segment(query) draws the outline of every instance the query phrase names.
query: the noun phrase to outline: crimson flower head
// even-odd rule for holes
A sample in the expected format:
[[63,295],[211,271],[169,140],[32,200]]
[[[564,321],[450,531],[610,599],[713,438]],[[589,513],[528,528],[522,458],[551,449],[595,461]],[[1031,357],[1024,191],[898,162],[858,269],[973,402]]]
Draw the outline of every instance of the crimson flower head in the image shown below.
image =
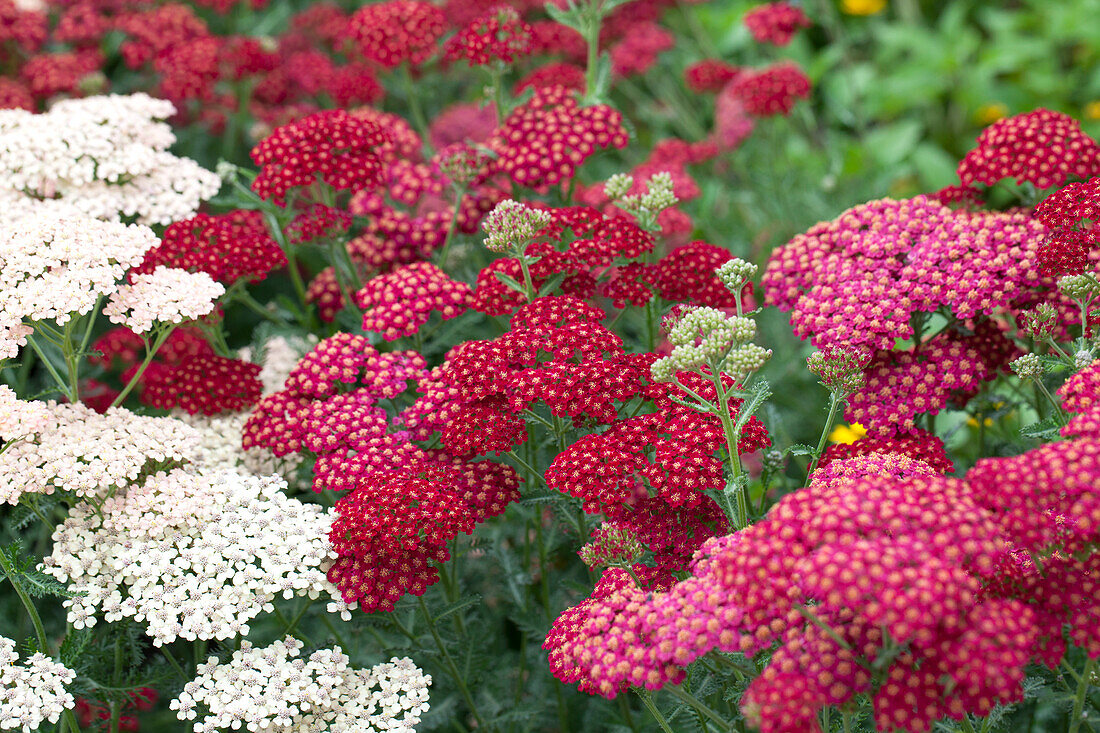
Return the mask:
[[363,313],[363,330],[378,332],[387,340],[415,334],[428,320],[432,311],[439,310],[444,321],[466,312],[471,295],[469,286],[464,283],[452,280],[433,263],[422,261],[400,267],[389,273],[372,278],[353,296]]
[[987,127],[977,139],[977,147],[970,151],[958,165],[958,175],[963,184],[981,183],[990,186],[1005,178],[1015,178],[1018,185],[1028,181],[1041,189],[1064,185],[1070,175],[1085,179],[1100,174],[1100,145],[1084,132],[1077,121],[1067,115],[1041,108],[1032,112],[1002,119]]
[[159,246],[149,251],[141,265],[131,270],[131,275],[153,272],[158,266],[186,269],[190,272],[205,272],[218,281],[228,285],[245,278],[254,283],[264,279],[270,271],[286,265],[286,258],[280,247],[269,235],[260,212],[239,210],[218,216],[199,214],[189,219],[173,223],[167,227]]
[[749,113],[758,116],[788,115],[798,98],[807,98],[811,90],[811,82],[798,65],[792,62],[782,62],[758,71],[747,71],[738,76],[732,83],[732,91],[742,102]]
[[757,41],[782,46],[787,46],[799,28],[810,26],[810,21],[800,8],[783,1],[764,4],[753,8],[744,16],[743,22]]
[[697,93],[721,91],[724,87],[741,73],[741,69],[718,59],[705,59],[691,65],[685,69],[684,76],[685,82],[689,89]]
[[390,0],[382,3],[366,5],[351,16],[348,27],[348,35],[357,45],[363,56],[387,68],[394,68],[405,62],[417,67],[430,57],[435,50],[437,41],[444,31],[446,23],[443,11],[431,3],[418,0]]
[[445,58],[450,61],[466,59],[471,66],[488,64],[492,61],[500,61],[509,64],[532,53],[532,28],[522,20],[516,9],[505,4],[491,10],[486,14],[470,23],[446,43]]
[[297,187],[309,186],[319,179],[336,189],[368,189],[377,186],[381,181],[382,163],[379,148],[390,141],[390,137],[380,125],[372,121],[353,116],[342,110],[326,110],[279,127],[252,150],[251,158],[262,169],[251,186],[260,197],[283,204],[288,191]]
[[1035,217],[1052,229],[1052,237],[1036,252],[1040,269],[1045,275],[1053,277],[1081,274],[1086,268],[1089,254],[1100,242],[1100,175],[1088,181],[1071,183],[1047,198],[1036,207]]

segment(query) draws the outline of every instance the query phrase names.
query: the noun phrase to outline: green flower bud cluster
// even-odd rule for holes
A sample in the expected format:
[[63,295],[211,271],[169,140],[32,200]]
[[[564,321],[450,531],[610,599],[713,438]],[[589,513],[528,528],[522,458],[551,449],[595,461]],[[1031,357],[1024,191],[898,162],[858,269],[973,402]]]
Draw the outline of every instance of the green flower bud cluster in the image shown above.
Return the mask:
[[650,372],[656,381],[671,381],[678,371],[697,371],[704,367],[716,367],[721,371],[737,375],[744,375],[760,369],[771,355],[771,351],[750,343],[756,334],[756,323],[750,318],[739,316],[728,316],[721,310],[708,307],[696,307],[682,309],[676,318],[668,322],[668,339],[674,349],[670,355],[655,362]]
[[675,194],[671,175],[667,172],[659,172],[651,176],[646,183],[646,191],[642,194],[627,194],[634,184],[633,176],[625,174],[615,174],[605,183],[604,191],[610,200],[622,209],[632,214],[637,220],[640,227],[648,231],[658,231],[657,218],[662,211],[675,205],[679,200]]
[[738,293],[756,274],[759,266],[739,258],[734,258],[721,265],[716,271],[716,276],[731,292]]
[[1074,354],[1074,366],[1076,371],[1082,370],[1092,364],[1095,359],[1094,355],[1090,349],[1081,349]]
[[1068,275],[1059,279],[1057,283],[1059,290],[1068,297],[1076,301],[1086,301],[1097,295],[1100,290],[1100,285],[1095,278],[1086,274],[1079,275]]
[[485,246],[492,251],[500,253],[521,251],[525,245],[534,239],[551,221],[551,212],[532,208],[512,199],[502,201],[487,215],[481,226],[486,233]]
[[593,535],[592,540],[581,548],[578,554],[583,562],[590,568],[609,566],[629,566],[642,557],[644,549],[634,532],[619,525],[605,522]]
[[1041,379],[1044,373],[1043,365],[1038,355],[1034,354],[1027,354],[1012,361],[1009,365],[1013,372],[1023,379],[1036,380]]
[[810,371],[819,377],[821,385],[830,391],[846,397],[863,388],[865,381],[864,371],[869,360],[866,354],[856,350],[841,348],[831,348],[814,352],[807,360],[807,365]]

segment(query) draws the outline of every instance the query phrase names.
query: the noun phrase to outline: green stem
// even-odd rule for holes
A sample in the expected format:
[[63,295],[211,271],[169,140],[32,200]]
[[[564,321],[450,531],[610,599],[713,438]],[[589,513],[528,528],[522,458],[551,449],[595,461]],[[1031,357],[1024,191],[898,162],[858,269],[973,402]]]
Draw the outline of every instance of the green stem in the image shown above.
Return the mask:
[[671,728],[668,721],[652,701],[652,696],[648,690],[644,688],[635,688],[635,692],[640,698],[647,709],[654,718],[665,733],[674,733]]
[[521,267],[524,280],[524,295],[526,302],[531,303],[535,298],[535,290],[529,268],[526,255],[520,252],[518,257]]
[[[116,637],[114,644],[114,669],[112,677],[112,683],[117,687],[121,678],[122,662],[121,645]],[[112,700],[110,704],[110,718],[109,729],[110,733],[119,733],[121,707],[118,700]]]
[[682,702],[688,705],[705,717],[719,725],[723,729],[728,730],[730,724],[718,713],[700,701],[690,693],[683,690],[680,685],[671,685],[665,688]]
[[960,721],[960,725],[961,729],[964,733],[976,733],[971,722],[970,722],[968,714],[965,713]]
[[435,643],[441,654],[445,664],[451,676],[475,719],[478,723],[478,728],[486,729],[486,724],[480,713],[474,700],[465,682],[464,676],[460,672],[439,635],[433,620],[422,596],[418,596],[418,601],[420,609]]
[[431,154],[428,131],[429,127],[417,96],[409,65],[406,63],[401,65],[401,76],[406,94],[406,98],[413,120],[421,139],[425,154],[424,158],[430,158]]
[[63,378],[38,344],[34,337],[34,333],[27,336],[28,342],[40,359],[44,364],[58,386],[60,391],[71,402],[73,401],[69,385],[67,380]]
[[1078,733],[1084,719],[1084,705],[1088,690],[1091,677],[1096,664],[1096,660],[1092,658],[1088,658],[1082,671],[1079,678],[1071,714],[1070,725],[1068,733]]
[[1066,417],[1061,405],[1053,396],[1049,391],[1041,379],[1035,379],[1034,381],[1037,387],[1046,398],[1053,408],[1053,414],[1060,424],[1064,426],[1068,423]]
[[491,79],[492,90],[496,116],[496,124],[499,128],[503,123],[505,112],[503,88],[503,83],[504,65],[502,61],[497,60],[492,62],[489,68],[489,72]]
[[263,211],[270,233],[282,250],[287,260],[287,268],[299,302],[303,309],[309,309],[306,297],[306,288],[298,268],[293,246],[287,240],[281,222],[275,212],[265,206]]
[[602,0],[591,0],[586,10],[586,16],[584,20],[585,30],[584,36],[587,47],[585,81],[585,100],[593,100],[596,90],[596,79],[598,71],[599,53],[599,39],[602,14],[600,7]]
[[829,412],[812,459],[807,470],[807,483],[808,483],[819,462],[836,416],[837,410],[841,402],[840,393],[833,391],[831,395]]
[[718,415],[721,422],[729,456],[732,478],[722,493],[728,499],[731,489],[736,503],[736,516],[728,516],[731,525],[736,531],[749,525],[750,517],[748,506],[747,483],[742,487],[742,475],[743,471],[738,450],[739,432],[729,413],[729,396],[722,381],[722,374],[716,365],[711,365],[709,377],[714,385],[719,404]]
[[175,325],[171,325],[159,333],[152,344],[143,336],[146,353],[142,363],[126,385],[111,403],[111,408],[120,405],[137,384],[156,354],[166,341],[175,328]]
[[466,187],[462,185],[455,184],[453,188],[455,195],[455,202],[447,233],[437,261],[437,266],[441,269],[445,269],[448,254],[454,238],[462,200],[465,195]]
[[49,653],[49,644],[42,621],[32,601],[17,580],[14,567],[4,551],[0,549],[0,567],[3,571],[15,590],[33,624],[40,650],[44,654]]

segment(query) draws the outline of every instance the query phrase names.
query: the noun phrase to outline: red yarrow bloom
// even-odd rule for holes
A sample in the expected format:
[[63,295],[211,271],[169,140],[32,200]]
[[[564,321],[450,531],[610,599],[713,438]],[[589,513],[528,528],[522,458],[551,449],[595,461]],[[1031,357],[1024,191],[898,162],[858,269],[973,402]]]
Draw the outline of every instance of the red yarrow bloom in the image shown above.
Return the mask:
[[532,98],[511,113],[487,144],[498,156],[491,168],[506,175],[518,185],[536,189],[551,185],[573,178],[578,167],[598,150],[610,147],[625,148],[629,138],[620,112],[603,104],[581,107],[573,93],[563,86],[538,88]]
[[503,5],[492,9],[486,14],[470,23],[445,43],[445,58],[450,61],[467,60],[470,66],[486,65],[494,61],[510,64],[530,54],[532,46],[532,27],[524,22],[515,8]]
[[[155,362],[149,365],[142,377],[140,399],[143,404],[160,409],[179,408],[190,414],[213,415],[226,412],[240,412],[248,410],[259,401],[262,393],[262,383],[259,378],[261,365],[218,356],[212,353],[199,353],[178,364]],[[123,374],[123,381],[127,383],[135,367]]]
[[431,262],[419,262],[400,267],[389,273],[372,278],[355,295],[355,302],[363,312],[363,330],[381,333],[386,340],[413,335],[427,322],[432,311],[439,311],[444,321],[465,313],[471,297],[469,285],[451,279]]
[[413,66],[418,66],[430,58],[436,50],[438,40],[445,30],[446,22],[443,12],[432,3],[418,0],[389,0],[385,2],[366,5],[354,13],[349,20],[347,34],[364,57],[386,68],[392,69],[406,62]]
[[752,8],[743,18],[744,24],[758,42],[782,46],[787,46],[799,28],[811,26],[809,19],[801,9],[787,2],[771,2]]
[[685,69],[684,76],[685,84],[695,93],[716,92],[721,90],[742,73],[742,69],[717,59],[705,59],[691,65]]
[[378,124],[349,114],[342,110],[331,110],[317,113],[278,128],[251,150],[251,158],[261,169],[252,185],[253,190],[262,198],[284,205],[286,195],[291,189],[310,186],[319,181],[336,189],[368,189],[376,187],[381,182],[382,162],[378,148],[392,140],[387,132]]
[[731,92],[741,100],[747,112],[756,116],[788,115],[798,99],[808,97],[812,87],[811,82],[798,65],[792,62],[780,62],[764,69],[755,71],[746,70],[731,82]]
[[1032,112],[998,120],[983,131],[977,139],[977,147],[968,152],[957,168],[959,177],[964,186],[979,183],[990,186],[1005,178],[1014,178],[1018,186],[1028,181],[1040,189],[1063,185],[1069,176],[1086,179],[1100,174],[1100,145],[1081,130],[1080,123],[1067,115],[1041,108]]
[[238,210],[222,215],[198,214],[189,219],[173,223],[168,226],[159,245],[147,253],[142,263],[131,270],[130,275],[151,272],[161,265],[196,272],[205,272],[217,281],[230,285],[242,279],[255,283],[261,281],[273,270],[285,266],[287,262],[284,253],[268,232],[262,214],[257,211]]
[[1087,181],[1071,183],[1047,198],[1036,207],[1035,216],[1052,230],[1051,238],[1039,249],[1038,256],[1040,271],[1051,277],[1083,273],[1087,267],[1090,255],[1100,243],[1100,175]]

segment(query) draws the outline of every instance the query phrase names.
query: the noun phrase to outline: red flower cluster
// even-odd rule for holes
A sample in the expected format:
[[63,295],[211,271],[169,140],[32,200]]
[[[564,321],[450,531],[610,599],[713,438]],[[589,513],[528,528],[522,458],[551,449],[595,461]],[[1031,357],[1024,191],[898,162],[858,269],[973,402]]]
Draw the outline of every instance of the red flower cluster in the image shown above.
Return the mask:
[[382,163],[378,148],[391,140],[389,136],[378,124],[353,116],[342,110],[331,110],[312,115],[278,128],[251,151],[251,158],[262,169],[251,186],[261,197],[283,204],[287,193],[294,188],[311,186],[319,180],[335,189],[370,189],[380,182]]
[[349,20],[347,33],[364,57],[386,68],[394,68],[405,62],[418,67],[435,53],[438,38],[443,34],[446,22],[442,11],[432,3],[419,0],[387,0],[380,3],[366,5],[354,13]]
[[599,149],[610,147],[624,148],[629,140],[623,124],[621,113],[606,105],[580,106],[575,96],[563,86],[538,88],[532,98],[511,113],[487,144],[498,155],[493,169],[505,174],[518,185],[536,189],[571,179],[579,166]]
[[516,9],[506,4],[495,8],[485,15],[471,22],[445,44],[445,59],[452,61],[466,59],[470,66],[486,65],[495,60],[509,64],[529,54],[532,46],[532,28],[522,20]]
[[[248,410],[260,400],[263,386],[259,378],[261,365],[219,356],[208,350],[201,351],[178,363],[152,362],[140,379],[140,398],[142,403],[155,408],[168,410],[179,408],[190,414],[212,415],[227,412],[240,412]],[[123,381],[128,381],[137,367],[133,367],[123,374]]]
[[358,602],[365,612],[390,611],[404,594],[422,595],[427,587],[438,581],[437,565],[450,559],[447,543],[461,533],[469,534],[479,522],[502,513],[508,504],[519,498],[517,478],[509,467],[487,462],[472,464],[436,457],[395,470],[373,471],[360,476],[354,489],[338,501],[329,541],[339,556],[328,572],[329,580],[335,584],[347,602]]
[[792,62],[781,62],[760,70],[745,70],[731,82],[730,91],[740,99],[749,113],[757,116],[788,115],[798,98],[808,98],[812,86],[810,80],[798,66]]
[[469,285],[451,279],[431,262],[415,262],[371,279],[355,295],[355,302],[363,312],[363,330],[381,333],[386,340],[413,335],[427,322],[432,311],[439,311],[444,321],[464,313],[471,297]]
[[801,8],[784,1],[767,3],[754,7],[743,18],[744,25],[748,28],[756,41],[781,46],[787,46],[799,28],[811,26],[810,21]]
[[1063,408],[1075,415],[1061,431],[1064,436],[1076,436],[1100,438],[1100,362],[1095,362],[1068,379],[1058,391],[1059,396],[1063,399]]
[[306,210],[296,216],[288,225],[286,231],[291,243],[298,244],[320,240],[326,240],[347,232],[350,228],[352,223],[351,216],[345,211],[321,204],[316,203],[310,205]]
[[675,39],[673,35],[656,23],[639,24],[625,37],[610,50],[613,73],[623,77],[644,74],[656,65],[658,54],[671,49],[675,46]]
[[741,73],[742,69],[717,59],[705,59],[688,66],[684,73],[685,84],[695,93],[717,92],[722,90]]
[[977,147],[968,152],[958,167],[958,175],[964,186],[979,183],[991,186],[1004,178],[1015,178],[1018,185],[1028,181],[1040,189],[1063,185],[1070,176],[1086,179],[1100,174],[1100,145],[1081,130],[1079,123],[1067,115],[1040,108],[1032,112],[998,120],[982,132],[977,139]]
[[147,253],[143,262],[131,270],[130,275],[151,272],[160,265],[204,273],[229,286],[242,278],[254,283],[263,279],[273,270],[287,265],[285,255],[269,234],[260,212],[237,210],[223,215],[198,214],[191,218],[168,226],[159,245]]
[[1091,253],[1100,243],[1100,175],[1085,182],[1070,183],[1044,200],[1036,207],[1035,216],[1052,231],[1051,237],[1039,250],[1037,255],[1040,269],[1044,274],[1054,277],[1070,274],[1080,274],[1085,271]]
[[[540,258],[529,267],[536,287],[540,287],[554,275],[565,274],[562,291],[581,297],[590,297],[596,290],[596,277],[611,274],[607,268],[617,260],[638,258],[653,248],[655,239],[626,218],[604,216],[588,207],[564,207],[550,210],[552,222],[540,232],[538,240],[528,245],[525,255]],[[492,315],[508,314],[524,303],[523,296],[500,281],[494,273],[499,272],[522,281],[521,265],[516,258],[503,258],[494,261],[479,273],[471,308]],[[557,248],[566,241],[565,250]]]

